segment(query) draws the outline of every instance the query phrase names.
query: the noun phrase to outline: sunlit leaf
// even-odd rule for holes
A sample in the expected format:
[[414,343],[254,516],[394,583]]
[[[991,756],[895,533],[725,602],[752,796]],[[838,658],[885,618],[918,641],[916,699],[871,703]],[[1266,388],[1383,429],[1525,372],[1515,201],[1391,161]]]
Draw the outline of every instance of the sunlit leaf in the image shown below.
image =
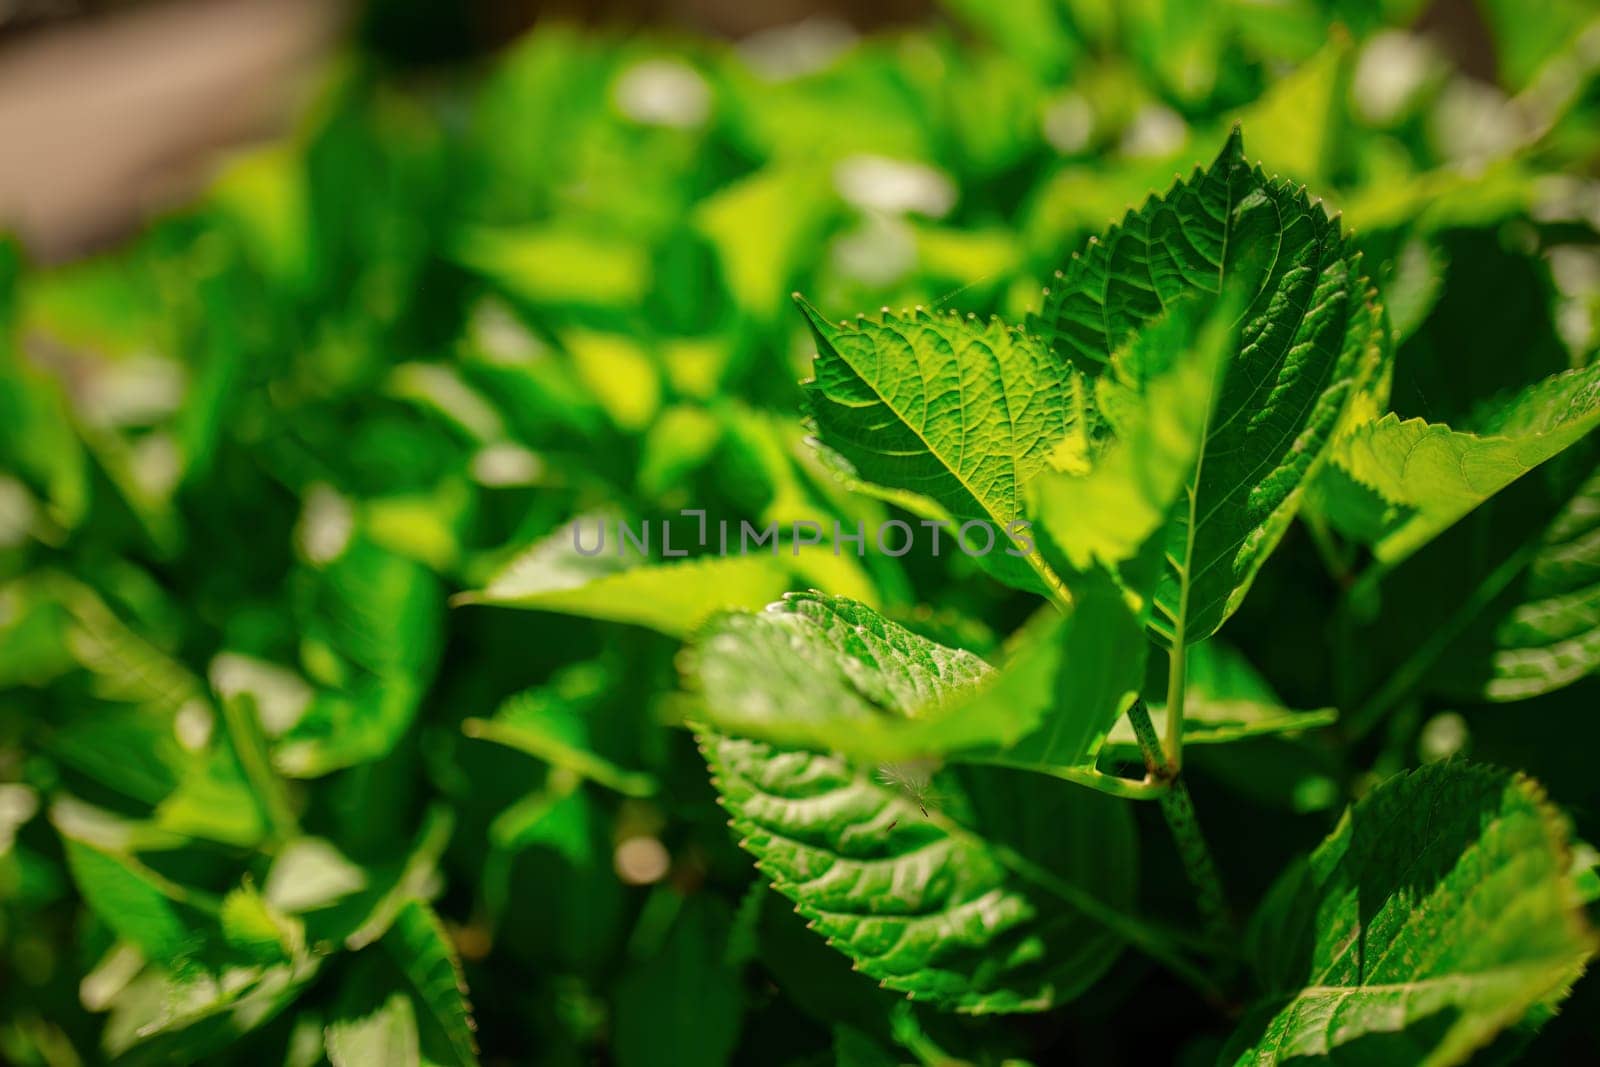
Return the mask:
[[1461,1063],[1543,998],[1572,984],[1595,949],[1595,938],[1567,875],[1567,827],[1531,780],[1481,766],[1451,761],[1386,781],[1351,809],[1323,845],[1276,884],[1253,923],[1252,942],[1266,996],[1235,1036],[1238,1064],[1333,1061],[1352,1055],[1438,1064]]
[[1225,294],[1240,287],[1251,299],[1214,397],[1198,462],[1162,533],[1167,565],[1155,587],[1152,631],[1164,641],[1181,644],[1204,639],[1235,611],[1298,507],[1308,478],[1320,464],[1357,386],[1376,369],[1381,350],[1377,307],[1356,255],[1332,219],[1304,191],[1247,163],[1237,130],[1215,162],[1129,214],[1057,276],[1032,327],[1063,363],[1094,377],[1105,373],[1112,356],[1174,300],[1189,294]]
[[[734,830],[764,872],[817,931],[865,972],[889,987],[952,1009],[974,1013],[1040,1011],[1083,992],[1112,963],[1120,946],[1121,912],[1133,887],[1126,812],[1114,801],[1082,790],[1066,790],[1039,775],[1049,788],[984,806],[981,780],[971,791],[941,777],[920,801],[897,783],[881,781],[834,758],[708,734],[701,741]],[[1010,842],[1020,835],[1046,847],[1023,858]],[[1014,772],[991,771],[1004,786],[1027,788]],[[963,822],[979,813],[986,819],[981,828]]]
[[[790,584],[790,571],[781,557],[762,551],[670,561],[646,558],[623,545],[617,519],[601,516],[581,517],[524,551],[493,576],[482,591],[464,596],[460,602],[525,608],[633,624],[676,636],[686,635],[706,618],[720,610],[758,607],[780,595]],[[669,541],[657,547],[662,554],[686,553],[689,544],[674,548]],[[639,526],[629,526],[636,537]],[[689,527],[677,530],[682,537]]]

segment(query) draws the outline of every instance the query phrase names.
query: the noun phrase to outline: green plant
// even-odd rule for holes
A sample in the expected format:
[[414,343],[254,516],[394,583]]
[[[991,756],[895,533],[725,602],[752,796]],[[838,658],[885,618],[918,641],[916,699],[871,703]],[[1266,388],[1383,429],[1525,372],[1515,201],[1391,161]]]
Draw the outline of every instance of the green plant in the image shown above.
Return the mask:
[[206,194],[102,255],[49,267],[0,241],[0,1055],[9,1062],[820,1064],[1581,1061],[1600,990],[1586,977],[1596,879],[1596,348],[1600,319],[1596,32],[1585,4],[1472,1],[1465,50],[1414,4],[1071,2],[948,5],[922,26],[857,37],[817,23],[735,45],[545,25],[492,61],[417,78],[354,46],[288,138],[222,161]]
[[[1494,412],[1483,435],[1372,414],[1387,392],[1391,352],[1376,295],[1338,227],[1300,190],[1249,165],[1236,131],[1214,163],[1144,204],[1057,275],[1028,331],[919,310],[833,326],[807,307],[819,350],[810,403],[822,446],[867,489],[920,497],[927,515],[1038,523],[1032,570],[1005,576],[1055,602],[1018,636],[998,669],[904,630],[863,605],[819,594],[793,595],[761,615],[726,617],[701,636],[694,667],[702,747],[740,843],[815,929],[883,985],[961,1012],[1042,1010],[1082,992],[1129,946],[1224,998],[1238,935],[1182,774],[1185,730],[1212,728],[1212,743],[1231,739],[1212,711],[1253,714],[1231,736],[1306,729],[1309,716],[1262,713],[1226,688],[1191,694],[1188,659],[1233,613],[1314,485],[1326,484],[1315,520],[1350,529],[1377,497],[1385,514],[1369,528],[1378,570],[1423,547],[1455,515],[1583,439],[1600,418],[1600,375],[1574,369],[1535,384]],[[1566,825],[1535,785],[1502,772],[1454,760],[1385,783],[1354,807],[1310,861],[1283,876],[1251,923],[1260,1000],[1233,1040],[1250,1063],[1353,1046],[1453,1061],[1560,1000],[1595,948],[1570,867]],[[1045,797],[1017,771],[1044,773],[1120,798],[1156,799],[1172,832],[1203,922],[1187,934],[1161,929],[1137,915],[1126,872],[1128,817],[1103,800]],[[1099,768],[1111,730],[1126,715],[1146,772],[1136,782]],[[917,793],[873,764],[938,774]],[[1147,647],[1162,653],[1165,687],[1146,682]],[[1550,657],[1539,682],[1558,685],[1564,665]],[[1005,819],[1035,833],[1014,839]],[[1060,814],[1041,824],[1031,806]]]

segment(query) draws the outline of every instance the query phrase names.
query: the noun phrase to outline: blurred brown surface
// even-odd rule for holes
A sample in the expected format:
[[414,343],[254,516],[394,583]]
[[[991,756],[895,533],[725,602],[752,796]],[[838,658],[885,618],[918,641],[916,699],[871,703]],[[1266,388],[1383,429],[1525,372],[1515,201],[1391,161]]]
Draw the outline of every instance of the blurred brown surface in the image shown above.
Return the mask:
[[836,17],[866,28],[924,18],[932,0],[471,0],[147,0],[0,0],[0,231],[15,232],[36,261],[58,261],[88,253],[123,236],[150,214],[190,198],[206,179],[215,160],[226,148],[270,135],[286,127],[320,63],[351,23],[367,44],[397,62],[447,63],[494,49],[546,18],[629,26],[654,25],[734,37],[817,15]]
[[43,24],[0,43],[0,228],[18,233],[33,258],[52,261],[83,253],[122,233],[148,213],[183,200],[203,181],[217,149],[279,130],[293,112],[298,93],[338,35],[344,6],[332,0],[184,0],[129,8],[96,18]]

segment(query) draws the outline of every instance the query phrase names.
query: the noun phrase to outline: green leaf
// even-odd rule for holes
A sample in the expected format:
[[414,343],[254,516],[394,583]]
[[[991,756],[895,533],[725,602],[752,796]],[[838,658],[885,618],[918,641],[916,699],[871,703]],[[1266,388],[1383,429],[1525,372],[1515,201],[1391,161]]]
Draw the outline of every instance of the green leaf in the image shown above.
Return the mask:
[[814,257],[826,223],[839,207],[823,172],[810,160],[798,164],[776,163],[728,185],[696,204],[692,218],[695,226],[718,251],[727,288],[738,305],[754,317],[775,319],[782,308],[781,295],[791,287],[798,268]]
[[1595,539],[1597,447],[1586,440],[1509,485],[1398,566],[1370,568],[1349,591],[1338,630],[1342,648],[1363,650],[1340,680],[1345,686],[1338,703],[1353,710],[1347,724],[1359,735],[1410,695],[1431,693],[1462,699],[1516,700],[1557,689],[1591,673],[1599,662],[1600,545]]
[[1128,215],[1059,273],[1031,326],[1061,362],[1095,378],[1111,368],[1111,359],[1176,300],[1191,294],[1221,294],[1239,289],[1250,298],[1236,344],[1215,389],[1199,459],[1161,533],[1167,564],[1154,588],[1151,630],[1166,643],[1181,644],[1205,639],[1238,607],[1258,570],[1284,533],[1343,416],[1349,399],[1378,365],[1384,344],[1375,297],[1360,270],[1360,260],[1331,218],[1303,190],[1247,164],[1237,130],[1214,163]]
[[1536,1005],[1576,980],[1596,943],[1569,875],[1567,823],[1546,801],[1540,787],[1522,776],[1479,765],[1449,761],[1388,780],[1352,808],[1324,843],[1276,884],[1253,923],[1250,940],[1268,995],[1236,1035],[1239,1064],[1321,1061],[1403,1062],[1436,1065],[1461,1063]]
[[970,768],[968,777],[940,777],[928,792],[912,795],[901,781],[880,781],[836,758],[706,733],[699,738],[734,831],[762,870],[822,937],[883,985],[952,1010],[974,1013],[1041,1011],[1082,993],[1112,964],[1124,939],[1138,936],[1137,924],[1122,913],[1132,899],[1133,842],[1125,804],[1084,790],[1065,790],[1047,778],[992,768]]
[[536,846],[545,846],[563,857],[576,867],[592,863],[595,859],[588,807],[577,790],[579,783],[573,779],[565,789],[558,787],[532,791],[500,812],[489,826],[489,837],[495,847],[513,853]]
[[272,758],[278,771],[294,777],[316,777],[388,755],[410,727],[434,669],[441,641],[442,599],[437,580],[424,565],[380,548],[360,535],[323,568],[300,573],[301,653],[309,673],[322,683],[308,711],[279,738]]
[[1063,619],[1047,608],[1022,632],[1006,662],[975,691],[952,700],[929,725],[948,751],[962,758],[992,759],[1017,767],[1040,769],[1091,766],[1104,738],[1138,694],[1147,650],[1138,623],[1115,590],[1083,586],[1071,612]]
[[947,756],[1045,768],[1088,765],[1107,730],[1136,694],[1143,676],[1145,645],[1138,625],[1114,590],[1088,587],[1067,616],[1045,607],[1023,628],[1004,667],[996,672],[975,655],[928,641],[858,603],[814,592],[790,594],[761,614],[725,616],[702,633],[688,662],[708,724],[734,734],[839,753],[871,764]]
[[1265,92],[1237,116],[1240,126],[1250,128],[1253,144],[1265,146],[1259,163],[1271,171],[1310,180],[1326,178],[1348,109],[1344,97],[1349,91],[1349,69],[1353,49],[1348,34],[1334,32],[1319,51],[1287,75],[1272,79]]
[[412,898],[400,910],[380,943],[408,982],[414,998],[424,1048],[429,1062],[454,1067],[474,1067],[477,1063],[476,1027],[466,995],[467,989],[455,951],[438,917],[426,903]]
[[1600,488],[1600,471],[1598,467],[1550,520],[1531,547],[1525,566],[1507,589],[1486,606],[1441,657],[1430,676],[1431,688],[1455,697],[1480,697],[1495,701],[1522,700],[1569,685],[1600,668]]
[[675,921],[660,949],[628,969],[615,990],[614,1051],[619,1067],[713,1067],[728,1062],[737,1041],[742,1007],[742,985],[738,969],[724,959],[730,923],[727,907],[717,898],[700,893],[683,901]]
[[1070,438],[1053,457],[1059,470],[1045,471],[1028,484],[1029,513],[1040,524],[1051,548],[1062,553],[1074,569],[1085,572],[1097,563],[1113,568],[1131,558],[1167,520],[1196,467],[1210,416],[1215,377],[1227,351],[1232,348],[1231,315],[1214,313],[1197,299],[1184,299],[1132,336],[1109,361],[1110,371],[1095,380],[1095,404],[1114,428],[1114,437],[1096,457],[1090,441]]
[[1494,410],[1475,433],[1390,414],[1358,427],[1339,441],[1316,486],[1321,509],[1338,529],[1370,544],[1379,562],[1392,564],[1404,559],[1501,489],[1588,435],[1600,422],[1600,368],[1591,367],[1555,375],[1525,389]]
[[429,1065],[433,1067],[477,1067],[474,1026],[459,965],[442,925],[427,904],[412,897],[401,907],[375,951],[359,953],[353,960],[333,1019],[326,1028],[323,1040],[329,1060],[337,1067],[383,1063]]
[[587,718],[590,708],[564,699],[561,693],[545,688],[524,690],[506,700],[491,719],[469,718],[461,726],[467,736],[506,745],[628,796],[645,797],[656,792],[657,784],[650,774],[625,769],[594,751]]
[[268,966],[231,966],[217,975],[191,968],[175,974],[151,967],[140,974],[113,1000],[103,1042],[107,1053],[120,1063],[157,1065],[208,1062],[224,1057],[222,1050],[237,1046],[244,1036],[268,1024],[306,989],[319,970],[319,958],[302,954],[292,962]]
[[593,538],[604,536],[607,545],[619,532],[614,520],[590,516],[575,520],[520,554],[494,576],[482,591],[463,595],[456,602],[518,607],[643,626],[673,636],[685,636],[716,611],[757,608],[781,594],[790,584],[790,569],[777,556],[754,553],[687,559],[680,562],[649,562],[619,545],[592,551]]
[[817,344],[813,378],[805,383],[808,406],[822,443],[850,475],[902,502],[907,494],[928,500],[957,527],[971,522],[988,523],[996,548],[978,558],[985,567],[1011,584],[1041,592],[1059,590],[1060,582],[1030,543],[1010,526],[1023,519],[1023,485],[1046,467],[1049,455],[1068,434],[1087,432],[1083,420],[1085,384],[1081,376],[1063,371],[1036,340],[994,319],[984,322],[950,313],[942,316],[920,309],[833,325],[805,301],[799,301]]
[[968,0],[944,0],[943,6],[955,17],[997,45],[1003,54],[1025,64],[1049,81],[1058,78],[1067,60],[1083,46],[1066,22],[1070,17],[1064,7],[1045,0],[1021,0],[1001,6]]
[[69,868],[86,902],[117,934],[137,946],[147,958],[170,964],[194,953],[204,943],[203,916],[192,909],[187,891],[156,873],[131,856],[121,855],[69,836],[63,841]]
[[646,251],[633,241],[567,228],[481,229],[460,231],[453,254],[462,265],[483,275],[507,295],[534,305],[596,305],[607,307],[635,305],[643,296],[649,283],[649,265]]
[[371,1063],[402,1066],[420,1064],[416,1018],[411,999],[397,990],[369,1014],[341,1017],[328,1024],[324,1037],[326,1054],[333,1067],[365,1067]]
[[874,751],[879,736],[884,746],[894,746],[894,730],[908,727],[921,712],[983,677],[990,669],[975,655],[935,644],[886,619],[863,604],[814,592],[790,593],[758,614],[730,614],[715,621],[698,637],[689,670],[704,698],[706,716],[719,729],[791,744],[844,745],[858,752]]
[[347,858],[330,842],[317,837],[300,837],[285,845],[276,856],[264,884],[263,894],[268,904],[281,911],[294,914],[327,906],[366,887],[369,880],[363,870]]
[[229,892],[222,901],[219,912],[219,919],[223,936],[229,945],[264,964],[292,961],[304,951],[304,933],[302,923],[277,911],[247,880],[243,885]]
[[355,952],[384,937],[408,902],[417,898],[437,884],[439,863],[455,826],[449,807],[436,805],[428,809],[404,856],[371,863],[364,870],[344,868],[343,856],[320,849],[310,856],[290,853],[277,861],[283,866],[292,855],[296,864],[279,873],[275,867],[267,882],[268,900],[280,900],[305,888],[288,886],[288,878],[304,874],[321,881],[318,894],[305,893],[298,904],[303,910],[308,942],[341,945]]

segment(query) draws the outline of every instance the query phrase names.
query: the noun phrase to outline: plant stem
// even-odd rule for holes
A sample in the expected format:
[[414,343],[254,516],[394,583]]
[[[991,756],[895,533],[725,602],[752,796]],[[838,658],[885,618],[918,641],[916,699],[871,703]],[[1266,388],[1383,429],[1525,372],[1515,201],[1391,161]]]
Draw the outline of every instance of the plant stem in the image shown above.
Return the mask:
[[[1160,750],[1164,757],[1163,764],[1169,768],[1167,776],[1175,780],[1182,770],[1182,747],[1184,699],[1186,684],[1186,652],[1182,624],[1177,627],[1172,649],[1169,653],[1169,671],[1167,701],[1167,715],[1164,746]],[[1150,723],[1148,712],[1140,701],[1135,705],[1146,724]],[[1150,761],[1150,752],[1145,750],[1147,769]],[[1140,738],[1142,751],[1145,740]],[[1130,709],[1130,719],[1135,712]],[[1135,724],[1137,733],[1137,718]]]
[[1147,777],[1141,780],[1130,779],[1103,772],[1093,767],[1045,765],[1027,761],[1011,761],[1001,756],[991,756],[957,753],[947,758],[953,763],[1011,767],[1053,777],[1125,799],[1152,800],[1170,789],[1170,782]]
[[[1197,906],[1205,920],[1208,934],[1216,941],[1226,937],[1232,926],[1218,872],[1198,822],[1190,796],[1178,770],[1164,755],[1148,711],[1142,699],[1135,702],[1128,714],[1145,761],[1147,772],[1152,779],[1169,783],[1169,789],[1157,797],[1161,811],[1174,837],[1182,864],[1197,897]],[[1174,707],[1168,703],[1169,724],[1174,715]]]

